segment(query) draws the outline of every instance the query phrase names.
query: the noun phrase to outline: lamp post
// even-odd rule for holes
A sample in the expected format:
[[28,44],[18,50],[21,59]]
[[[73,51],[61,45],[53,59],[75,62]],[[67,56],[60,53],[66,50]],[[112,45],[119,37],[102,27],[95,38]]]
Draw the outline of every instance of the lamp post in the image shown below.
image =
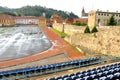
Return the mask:
[[64,22],[63,21],[62,33],[64,33],[64,28],[66,23]]

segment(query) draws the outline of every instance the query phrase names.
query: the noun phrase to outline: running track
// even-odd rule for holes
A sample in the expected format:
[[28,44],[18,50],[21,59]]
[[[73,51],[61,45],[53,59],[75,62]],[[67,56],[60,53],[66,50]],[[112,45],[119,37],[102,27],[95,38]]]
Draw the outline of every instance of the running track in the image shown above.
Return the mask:
[[50,28],[44,27],[43,29],[46,35],[53,44],[53,46],[49,49],[46,51],[40,53],[25,57],[12,60],[2,61],[0,63],[0,67],[7,67],[21,64],[29,62],[36,60],[37,60],[50,56],[54,55],[59,54],[59,53],[64,51],[70,59],[74,59],[79,58],[83,55],[82,54],[74,49],[68,44],[60,37],[49,29]]

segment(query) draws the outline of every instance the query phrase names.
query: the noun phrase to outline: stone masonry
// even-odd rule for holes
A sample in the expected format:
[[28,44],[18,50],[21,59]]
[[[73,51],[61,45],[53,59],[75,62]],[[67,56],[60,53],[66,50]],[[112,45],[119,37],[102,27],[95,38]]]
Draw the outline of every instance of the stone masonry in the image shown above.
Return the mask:
[[[86,34],[82,33],[84,32],[84,27],[73,26],[71,25],[66,25],[65,30],[66,33],[69,34],[69,37],[66,37],[65,40],[66,40],[70,43],[76,46],[84,47],[88,49],[94,53],[108,54],[114,56],[120,56],[120,26],[112,26],[110,27],[106,26],[102,27],[98,27],[99,32],[90,34]],[[59,30],[62,30],[59,28],[60,29],[58,29],[58,25],[54,27]],[[61,27],[62,29],[62,24]],[[59,26],[60,28],[60,24]]]

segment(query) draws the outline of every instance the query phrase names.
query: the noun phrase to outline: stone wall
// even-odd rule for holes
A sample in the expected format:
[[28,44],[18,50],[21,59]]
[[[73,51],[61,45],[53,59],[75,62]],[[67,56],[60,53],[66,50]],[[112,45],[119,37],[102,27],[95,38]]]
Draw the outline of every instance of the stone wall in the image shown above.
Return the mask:
[[[75,33],[83,33],[85,28],[86,27],[80,26],[78,26],[66,24],[64,26],[64,32],[71,36],[72,35]],[[53,28],[58,29],[56,30],[62,31],[63,27],[63,24],[55,23],[54,25],[53,23]]]
[[99,32],[91,34],[87,34],[81,33],[79,34],[75,33],[75,34],[71,36],[71,44],[75,45],[85,47],[90,50],[94,52],[95,53],[109,54],[115,56],[120,56],[120,27],[111,27],[107,28],[104,27],[100,29],[99,27]]
[[[109,27],[107,26],[101,27],[103,26],[99,27],[98,26],[98,30],[99,32],[91,34],[85,34],[83,33],[85,28],[86,27],[84,27],[69,25],[66,24],[65,27],[65,32],[70,35],[64,39],[66,40],[70,43],[76,46],[79,46],[81,49],[81,47],[85,49],[87,49],[92,52],[95,53],[109,54],[115,56],[120,56],[120,26],[113,26]],[[62,24],[55,24],[54,27],[55,28],[61,31],[62,31]]]

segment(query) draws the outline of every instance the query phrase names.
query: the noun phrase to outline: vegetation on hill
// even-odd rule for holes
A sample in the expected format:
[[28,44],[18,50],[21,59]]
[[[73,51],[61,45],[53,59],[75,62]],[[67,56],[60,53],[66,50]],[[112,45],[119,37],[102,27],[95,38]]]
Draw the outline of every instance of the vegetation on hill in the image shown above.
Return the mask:
[[13,13],[9,12],[1,12],[0,14],[6,14],[14,16],[17,16]]
[[8,12],[12,14],[14,14],[18,16],[19,15],[33,16],[39,16],[43,15],[44,12],[46,14],[46,18],[50,18],[53,13],[56,13],[60,15],[63,19],[68,17],[69,16],[73,18],[78,18],[78,16],[71,12],[70,13],[68,12],[63,11],[59,10],[54,10],[56,9],[49,8],[38,6],[25,6],[25,7],[14,9],[12,9],[4,7],[0,7],[0,13],[4,12]]

